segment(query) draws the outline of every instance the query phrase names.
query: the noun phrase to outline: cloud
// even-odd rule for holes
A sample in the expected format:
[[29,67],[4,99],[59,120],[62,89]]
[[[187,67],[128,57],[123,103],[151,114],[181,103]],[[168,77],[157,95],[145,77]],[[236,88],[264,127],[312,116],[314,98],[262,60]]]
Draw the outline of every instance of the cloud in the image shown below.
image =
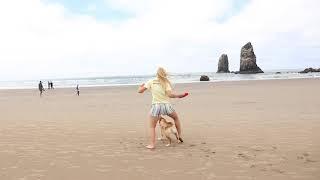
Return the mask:
[[228,53],[231,67],[235,71],[239,66],[240,47],[248,41],[252,41],[258,58],[258,63],[263,69],[286,68],[298,68],[311,65],[319,66],[320,29],[319,24],[320,15],[317,8],[320,4],[317,0],[283,0],[276,3],[264,0],[251,0],[243,7],[242,11],[230,16],[222,22],[216,20],[233,10],[234,0],[212,0],[184,1],[180,0],[170,1],[142,0],[138,1],[120,0],[106,0],[106,6],[115,10],[132,14],[129,19],[118,21],[97,20],[94,16],[75,14],[61,4],[48,3],[38,0],[12,0],[0,2],[0,20],[1,24],[0,33],[0,75],[1,79],[33,79],[49,77],[62,77],[137,74],[153,73],[157,65],[163,65],[173,72],[208,71],[216,71],[217,61],[221,53]]

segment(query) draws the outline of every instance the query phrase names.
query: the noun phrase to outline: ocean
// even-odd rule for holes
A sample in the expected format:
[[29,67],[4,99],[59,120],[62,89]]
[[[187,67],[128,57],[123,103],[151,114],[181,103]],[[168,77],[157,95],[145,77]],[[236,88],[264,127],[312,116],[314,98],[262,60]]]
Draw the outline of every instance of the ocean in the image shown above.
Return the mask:
[[[78,83],[80,87],[85,87],[108,86],[114,86],[135,85],[143,83],[155,76],[149,75],[141,75],[139,76],[118,76],[96,77],[79,78],[49,79],[28,80],[10,81],[0,81],[0,89],[32,89],[37,88],[40,80],[42,81],[45,88],[47,88],[47,82],[52,80],[55,88],[62,88],[75,87]],[[285,79],[313,78],[320,78],[320,73],[313,73],[301,74],[297,71],[289,70],[276,70],[272,71],[266,71],[265,73],[257,74],[244,74],[222,73],[222,74],[210,72],[192,73],[180,73],[170,75],[170,79],[174,84],[179,83],[195,83],[199,81],[201,75],[206,75],[210,77],[210,81],[214,82],[229,81],[237,81],[260,80]]]

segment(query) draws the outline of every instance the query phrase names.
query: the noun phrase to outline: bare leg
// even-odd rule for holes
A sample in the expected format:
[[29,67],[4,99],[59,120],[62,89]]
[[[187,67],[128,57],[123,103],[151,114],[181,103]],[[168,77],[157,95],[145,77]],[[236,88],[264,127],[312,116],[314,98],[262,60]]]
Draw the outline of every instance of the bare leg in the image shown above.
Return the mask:
[[174,120],[177,131],[178,131],[179,137],[181,137],[181,124],[177,113],[175,112],[174,112],[169,115],[173,120]]
[[180,142],[180,138],[178,133],[177,132],[173,134],[177,137],[176,138],[178,143]]
[[150,118],[150,144],[147,146],[145,147],[149,149],[154,149],[155,147],[155,128],[157,124],[157,122],[159,119],[159,117],[156,117],[150,116],[149,120]]

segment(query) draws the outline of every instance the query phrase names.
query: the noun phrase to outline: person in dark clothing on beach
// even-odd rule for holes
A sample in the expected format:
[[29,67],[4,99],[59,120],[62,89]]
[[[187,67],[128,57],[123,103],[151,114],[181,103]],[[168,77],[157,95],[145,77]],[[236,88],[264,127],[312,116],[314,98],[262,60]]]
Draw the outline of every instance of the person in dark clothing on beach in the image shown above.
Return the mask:
[[78,84],[76,88],[77,93],[78,97],[80,94],[79,86]]
[[40,93],[40,97],[42,97],[43,90],[44,91],[45,91],[41,80],[38,85],[38,86]]
[[54,89],[52,80],[50,83],[51,89]]

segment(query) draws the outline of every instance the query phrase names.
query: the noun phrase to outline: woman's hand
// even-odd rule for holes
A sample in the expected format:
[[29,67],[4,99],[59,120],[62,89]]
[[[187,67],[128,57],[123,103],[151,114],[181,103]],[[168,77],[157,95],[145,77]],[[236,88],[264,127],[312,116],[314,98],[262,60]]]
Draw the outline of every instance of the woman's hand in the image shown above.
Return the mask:
[[189,95],[189,94],[190,93],[186,92],[183,94],[179,95],[179,98],[183,98]]
[[138,89],[138,93],[143,93],[147,88],[143,85],[146,85],[144,83],[140,85]]

